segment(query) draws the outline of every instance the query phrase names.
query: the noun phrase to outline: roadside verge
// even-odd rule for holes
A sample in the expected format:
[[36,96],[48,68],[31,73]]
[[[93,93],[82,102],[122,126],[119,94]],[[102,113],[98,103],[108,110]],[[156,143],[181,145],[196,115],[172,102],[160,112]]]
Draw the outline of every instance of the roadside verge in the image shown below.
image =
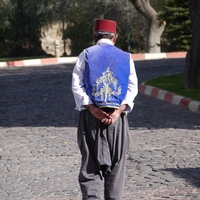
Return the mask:
[[148,85],[144,84],[146,83],[141,83],[139,90],[141,94],[142,93],[146,95],[151,96],[164,101],[172,104],[177,105],[183,108],[198,114],[200,114],[200,102],[198,101],[193,100],[176,94],[165,90],[163,90],[159,88]]
[[[46,58],[36,59],[20,60],[16,61],[0,62],[0,68],[3,67],[18,67],[27,66],[25,67],[32,66],[46,65],[55,64],[60,64],[69,63],[73,64],[76,63],[77,57],[60,57],[58,58],[54,57],[52,58]],[[133,61],[134,60],[148,60],[159,59],[178,58],[183,58],[186,56],[186,52],[173,52],[169,53],[150,53],[136,54],[132,54]]]
[[[166,102],[174,104],[198,114],[200,114],[200,102],[178,95],[174,94],[174,93],[163,90],[162,89],[147,85],[143,82],[140,86],[139,91],[144,94],[166,101]],[[0,62],[0,68],[9,67],[24,67],[45,65],[58,64],[63,64],[67,63],[72,64],[76,63],[77,59],[77,57],[61,57],[57,58],[53,57],[55,58],[48,58],[34,59],[24,60],[14,61],[4,62]],[[152,53],[136,54],[132,54],[133,61],[134,60],[145,60],[162,59],[181,58],[185,58],[186,56],[186,52],[173,52],[169,53]]]
[[61,57],[57,58],[53,57],[55,58],[48,58],[34,59],[22,60],[16,61],[0,62],[0,68],[3,67],[21,67],[26,66],[24,67],[35,66],[46,65],[57,64],[72,63],[72,64],[76,62],[77,58],[78,57]]

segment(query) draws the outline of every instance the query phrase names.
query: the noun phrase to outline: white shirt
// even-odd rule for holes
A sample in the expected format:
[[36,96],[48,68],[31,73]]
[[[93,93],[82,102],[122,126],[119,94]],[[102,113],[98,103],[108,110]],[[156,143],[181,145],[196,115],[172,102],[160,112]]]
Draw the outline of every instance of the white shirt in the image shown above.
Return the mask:
[[[84,51],[82,52],[81,52],[74,67],[72,75],[72,90],[74,97],[76,105],[76,109],[80,111],[86,109],[85,105],[93,104],[92,100],[90,98],[86,93],[83,82],[84,77],[85,65],[85,55]],[[135,68],[135,66],[130,53],[130,73],[127,93],[124,99],[121,104],[121,105],[126,104],[128,105],[125,111],[126,112],[130,112],[133,108],[134,104],[134,100],[138,92],[138,82],[136,73]],[[97,42],[97,44],[102,43],[104,43],[114,45],[111,40],[107,39],[102,39]]]

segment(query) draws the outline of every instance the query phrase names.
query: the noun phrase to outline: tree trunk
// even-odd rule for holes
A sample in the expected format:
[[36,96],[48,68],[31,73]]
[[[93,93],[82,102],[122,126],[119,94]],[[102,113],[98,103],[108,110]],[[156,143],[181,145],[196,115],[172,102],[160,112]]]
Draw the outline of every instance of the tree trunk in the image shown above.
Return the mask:
[[198,71],[200,68],[200,23],[200,0],[189,0],[189,6],[190,16],[192,24],[192,35],[191,44],[190,48],[187,53],[186,60],[185,68],[184,73],[184,88],[186,89],[193,88],[197,88],[198,84],[197,82],[198,76]]
[[147,21],[148,26],[146,44],[146,50],[144,50],[148,53],[159,53],[161,52],[160,43],[160,39],[165,27],[165,23],[161,23],[157,18],[157,13],[150,4],[150,0],[129,0],[139,12],[144,16]]

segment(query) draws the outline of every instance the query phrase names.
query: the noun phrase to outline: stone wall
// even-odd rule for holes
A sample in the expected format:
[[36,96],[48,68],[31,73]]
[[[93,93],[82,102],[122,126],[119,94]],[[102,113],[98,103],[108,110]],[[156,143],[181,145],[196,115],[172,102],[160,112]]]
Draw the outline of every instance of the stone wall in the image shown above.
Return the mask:
[[[56,56],[55,45],[56,42],[59,43],[59,52],[57,48],[57,52],[59,57],[63,55],[64,51],[64,43],[62,39],[62,34],[61,30],[62,30],[61,24],[57,23],[55,24],[54,24],[50,27],[48,29],[44,29],[42,30],[43,34],[43,36],[41,40],[42,49],[48,54],[50,54],[54,56]],[[70,55],[71,53],[70,45],[71,43],[70,39],[67,39],[66,42],[66,46],[65,51],[67,55]]]

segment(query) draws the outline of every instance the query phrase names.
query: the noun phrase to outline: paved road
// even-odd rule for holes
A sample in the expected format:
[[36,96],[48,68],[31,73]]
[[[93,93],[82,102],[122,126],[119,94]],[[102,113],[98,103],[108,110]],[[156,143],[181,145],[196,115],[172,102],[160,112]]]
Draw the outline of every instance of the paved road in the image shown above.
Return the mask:
[[[76,200],[81,199],[77,178],[80,162],[80,158],[76,142],[76,129],[78,117],[78,112],[74,110],[74,103],[70,88],[72,65],[57,65],[53,66],[12,68],[4,68],[0,69],[0,170],[0,200]],[[164,200],[168,199],[173,200],[200,200],[200,194],[200,116],[196,114],[176,106],[142,94],[139,94],[136,99],[134,111],[129,115],[130,127],[131,147],[127,159],[127,174],[124,200]],[[183,59],[168,59],[164,60],[142,61],[136,61],[136,68],[140,83],[152,77],[179,72],[183,70],[184,63]]]

